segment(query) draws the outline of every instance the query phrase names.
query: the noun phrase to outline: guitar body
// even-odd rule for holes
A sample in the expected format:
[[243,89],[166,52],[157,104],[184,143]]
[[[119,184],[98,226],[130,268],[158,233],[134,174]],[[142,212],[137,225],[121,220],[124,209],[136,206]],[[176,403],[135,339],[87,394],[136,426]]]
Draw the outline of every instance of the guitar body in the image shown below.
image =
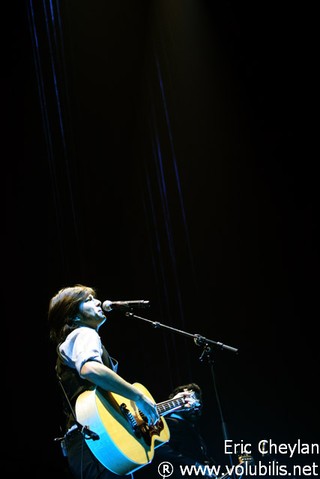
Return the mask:
[[[167,442],[171,436],[165,419],[161,417],[156,426],[149,426],[142,416],[135,403],[120,395],[95,389],[83,393],[77,398],[75,409],[77,421],[97,434],[100,439],[94,440],[85,436],[86,442],[91,451],[101,464],[114,473],[120,475],[127,475],[149,463],[154,458],[154,449]],[[148,390],[142,384],[137,383],[133,385],[153,400]]]

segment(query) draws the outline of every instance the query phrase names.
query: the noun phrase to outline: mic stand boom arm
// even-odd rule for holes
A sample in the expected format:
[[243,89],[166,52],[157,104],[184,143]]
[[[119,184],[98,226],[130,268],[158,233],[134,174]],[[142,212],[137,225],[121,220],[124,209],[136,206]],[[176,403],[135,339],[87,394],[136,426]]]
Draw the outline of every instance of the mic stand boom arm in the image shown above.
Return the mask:
[[172,327],[161,323],[156,321],[152,321],[146,318],[136,315],[131,312],[127,312],[124,314],[128,317],[133,317],[147,322],[151,324],[155,328],[162,328],[167,329],[182,335],[187,336],[194,339],[195,344],[198,346],[204,346],[206,351],[210,344],[218,347],[223,350],[227,350],[238,354],[238,349],[234,347],[227,345],[223,343],[208,339],[203,336],[199,334],[192,334]]

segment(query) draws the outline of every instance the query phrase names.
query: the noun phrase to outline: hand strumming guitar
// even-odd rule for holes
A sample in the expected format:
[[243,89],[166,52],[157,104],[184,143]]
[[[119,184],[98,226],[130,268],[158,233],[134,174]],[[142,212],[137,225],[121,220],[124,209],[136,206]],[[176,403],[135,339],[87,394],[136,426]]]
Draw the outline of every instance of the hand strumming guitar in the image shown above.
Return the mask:
[[160,417],[158,413],[156,405],[150,398],[143,394],[141,394],[139,399],[135,401],[138,408],[141,412],[145,418],[149,425],[154,425],[159,421]]

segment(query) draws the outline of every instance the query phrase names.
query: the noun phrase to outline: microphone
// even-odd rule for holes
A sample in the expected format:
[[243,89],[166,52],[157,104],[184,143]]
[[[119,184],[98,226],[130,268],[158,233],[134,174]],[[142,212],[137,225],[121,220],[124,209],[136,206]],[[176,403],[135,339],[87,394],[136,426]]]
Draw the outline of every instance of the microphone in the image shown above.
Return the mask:
[[149,301],[145,300],[139,300],[117,301],[113,301],[107,300],[102,303],[102,308],[104,311],[109,312],[113,310],[124,310],[134,308],[146,308],[150,306]]

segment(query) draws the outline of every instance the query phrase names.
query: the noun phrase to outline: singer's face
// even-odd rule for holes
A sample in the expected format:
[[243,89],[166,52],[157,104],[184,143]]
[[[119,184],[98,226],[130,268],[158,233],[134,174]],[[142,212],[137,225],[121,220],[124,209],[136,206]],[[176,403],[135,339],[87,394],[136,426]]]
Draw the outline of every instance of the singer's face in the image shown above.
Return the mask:
[[101,301],[97,299],[90,294],[82,303],[80,303],[78,316],[80,320],[80,324],[96,329],[97,329],[106,321],[106,317],[101,307]]

